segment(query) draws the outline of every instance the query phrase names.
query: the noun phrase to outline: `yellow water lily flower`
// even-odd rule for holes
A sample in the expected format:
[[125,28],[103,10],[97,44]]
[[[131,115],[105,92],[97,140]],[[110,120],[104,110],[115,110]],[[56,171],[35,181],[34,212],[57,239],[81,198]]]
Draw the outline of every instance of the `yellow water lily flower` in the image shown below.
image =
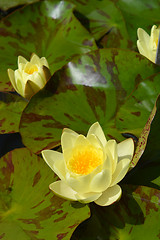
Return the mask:
[[74,201],[79,201],[83,203],[94,202],[101,206],[107,206],[118,200],[120,197],[122,192],[121,188],[117,183],[122,180],[128,171],[134,150],[134,144],[132,139],[130,138],[117,144],[115,140],[106,140],[104,133],[98,122],[95,122],[90,128],[86,137],[69,129],[64,129],[61,137],[62,153],[51,150],[43,150],[42,155],[44,159],[49,166],[58,176],[61,180],[51,183],[49,187],[55,194],[63,198]]
[[151,33],[150,37],[149,34],[145,32],[142,28],[138,28],[137,32],[138,36],[137,45],[139,52],[147,58],[154,63],[155,63],[156,58],[156,54],[158,43],[159,36],[160,30],[156,25],[153,25],[151,29]]
[[25,59],[24,57],[20,56],[18,58],[18,69],[16,70],[8,69],[8,75],[13,86],[16,91],[23,97],[28,99],[38,91],[43,88],[50,76],[49,66],[47,61],[45,57],[39,58],[36,54],[32,54],[30,61],[30,62]]

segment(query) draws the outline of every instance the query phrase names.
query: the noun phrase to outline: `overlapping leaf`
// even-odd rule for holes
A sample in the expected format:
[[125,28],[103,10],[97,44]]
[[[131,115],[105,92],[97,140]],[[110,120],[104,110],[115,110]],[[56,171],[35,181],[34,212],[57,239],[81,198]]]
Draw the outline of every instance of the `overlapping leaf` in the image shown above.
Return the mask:
[[20,54],[29,60],[30,56],[34,52],[41,57],[42,56],[46,57],[49,63],[52,74],[58,69],[68,62],[73,56],[96,49],[96,46],[94,40],[80,23],[74,16],[72,12],[74,8],[74,5],[65,1],[57,2],[44,1],[27,6],[24,8],[15,12],[2,20],[0,24],[0,54],[1,58],[0,67],[0,91],[8,91],[13,90],[6,72],[8,68],[17,69],[17,58]]
[[[154,93],[150,96],[143,86],[143,81],[148,77],[159,71],[159,67],[153,64],[139,54],[129,51],[113,49],[103,49],[83,55],[68,63],[62,70],[58,71],[43,90],[33,97],[23,113],[21,121],[21,127],[20,131],[23,139],[24,144],[35,152],[39,152],[44,148],[50,148],[54,147],[60,143],[60,136],[64,127],[68,127],[80,133],[86,134],[90,125],[96,121],[99,121],[106,134],[107,138],[114,138],[119,141],[123,139],[121,133],[130,129],[130,122],[134,114],[140,110],[140,116],[136,120],[135,126],[133,126],[132,133],[139,136],[146,122],[153,107],[146,110],[145,102],[141,104],[141,109],[136,110],[137,103],[138,99],[133,98],[134,102],[130,106],[130,112],[125,111],[125,103],[127,107],[128,96],[133,94],[133,91],[138,83],[142,82],[142,88],[139,94],[140,100],[149,98],[153,106],[157,96],[157,92],[150,92]],[[118,114],[122,107],[125,113],[120,119]],[[129,119],[125,123],[125,130],[122,126],[122,123],[125,119]],[[151,85],[155,86],[155,81],[148,81]],[[152,76],[152,80],[158,76],[158,73]],[[58,86],[56,91],[57,84]]]
[[85,220],[89,215],[89,209],[86,205],[82,205],[77,203],[72,204],[68,201],[65,201],[55,196],[50,192],[48,187],[50,183],[56,180],[56,178],[51,170],[45,163],[42,158],[38,157],[26,149],[19,149],[8,153],[0,160],[0,238],[4,240],[14,240],[18,239],[29,240],[33,239],[37,240],[64,239],[69,239],[73,231],[81,221]]
[[159,231],[160,211],[160,207],[159,203],[160,199],[160,191],[148,187],[136,186],[123,186],[123,193],[122,197],[120,201],[115,203],[111,206],[102,208],[98,206],[94,205],[91,206],[92,212],[92,217],[80,225],[79,226],[74,233],[71,239],[74,240],[95,240],[99,239],[104,240],[112,240],[123,239],[128,240],[135,239],[139,240],[144,238],[148,240],[152,239],[157,240],[159,239]]
[[157,189],[160,189],[160,149],[160,137],[159,133],[160,129],[160,98],[158,98],[156,105],[156,113],[154,118],[151,124],[150,129],[149,135],[147,140],[147,144],[144,152],[140,160],[136,166],[129,174],[125,180],[129,183],[136,184],[140,185],[139,184],[153,187]]
[[40,0],[6,0],[8,1],[4,0],[1,0],[0,3],[0,9],[5,10],[9,9],[10,8],[15,7],[19,5],[26,4],[28,4],[39,1]]
[[8,93],[4,93],[0,92],[0,133],[2,134],[7,133],[11,133],[18,132],[19,130],[19,125],[21,114],[23,110],[27,103],[27,101],[21,97],[17,95]]
[[121,9],[123,15],[126,23],[128,33],[130,38],[134,44],[136,44],[137,36],[137,30],[138,28],[142,28],[150,34],[150,32],[152,25],[157,25],[157,27],[160,23],[159,12],[160,7],[159,2],[159,0],[154,0],[150,2],[149,3],[145,0],[140,1],[136,0],[127,1],[123,0],[120,0],[116,1],[117,6]]
[[[127,48],[129,44],[129,39],[127,31],[125,22],[122,14],[120,10],[113,1],[109,0],[105,1],[105,0],[100,1],[94,0],[89,0],[80,1],[76,0],[72,0],[70,1],[76,5],[76,9],[74,9],[84,15],[81,15],[77,14],[77,15],[81,20],[82,22],[92,34],[96,40],[98,40],[102,37],[105,36],[101,43],[101,45],[106,46]],[[84,20],[87,18],[88,22]]]

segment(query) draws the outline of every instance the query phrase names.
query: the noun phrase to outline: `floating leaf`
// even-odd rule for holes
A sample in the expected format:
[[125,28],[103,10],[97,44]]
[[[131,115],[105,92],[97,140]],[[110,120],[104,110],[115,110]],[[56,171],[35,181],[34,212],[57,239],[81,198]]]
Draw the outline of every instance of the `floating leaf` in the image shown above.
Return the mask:
[[[122,14],[120,9],[119,9],[114,1],[110,0],[105,1],[105,0],[98,1],[96,0],[87,0],[82,1],[76,0],[72,0],[70,1],[76,5],[76,11],[80,12],[81,14],[76,13],[76,15],[92,34],[97,41],[98,39],[98,43],[104,47],[115,47],[128,48],[130,44],[130,40],[128,34],[125,22]],[[87,19],[88,21],[85,20]]]
[[50,69],[52,74],[58,69],[68,62],[73,56],[93,50],[97,48],[93,39],[86,30],[74,16],[73,13],[74,5],[70,3],[62,1],[60,2],[55,2],[45,1],[26,6],[22,9],[16,11],[1,21],[0,26],[0,57],[1,55],[0,70],[1,74],[0,79],[0,91],[11,91],[12,87],[7,74],[7,68],[17,69],[17,58],[20,54],[29,60],[32,53],[36,53],[40,57],[46,57],[49,63]]
[[150,130],[145,150],[143,154],[135,168],[131,171],[129,173],[126,179],[127,183],[130,183],[139,185],[139,184],[148,186],[153,187],[157,189],[160,189],[160,161],[160,137],[159,133],[160,129],[160,98],[158,98],[156,105],[157,110],[154,118],[152,122],[151,123]]
[[8,1],[4,0],[1,0],[0,3],[0,7],[2,10],[6,10],[10,8],[15,7],[19,5],[26,4],[28,4],[39,1],[37,0],[6,0]]
[[36,240],[43,239],[47,240],[54,239],[60,240],[61,239],[69,239],[73,231],[79,223],[89,217],[89,210],[88,206],[77,203],[72,204],[71,202],[62,200],[54,195],[49,189],[49,184],[57,179],[53,174],[49,167],[45,163],[42,158],[39,157],[30,152],[26,149],[17,149],[5,155],[0,162],[0,238],[4,240],[14,240],[18,239],[29,240],[35,239]]
[[160,207],[159,203],[160,199],[160,191],[151,188],[140,186],[139,187],[130,185],[132,186],[123,186],[123,192],[121,200],[108,207],[100,207],[94,204],[91,205],[92,217],[86,221],[79,225],[79,226],[74,233],[71,240],[95,240],[99,239],[104,240],[112,240],[123,239],[127,240],[134,239],[143,239],[145,234],[145,239],[148,240],[152,239],[157,240],[159,239],[159,231],[160,211]]
[[11,133],[18,132],[19,130],[19,124],[22,112],[27,103],[27,101],[21,97],[17,95],[8,93],[4,93],[0,92],[0,133],[2,134],[7,133]]
[[142,28],[150,34],[151,29],[152,25],[157,25],[157,27],[160,23],[159,14],[160,7],[159,2],[159,0],[154,0],[148,3],[144,0],[139,1],[137,0],[133,0],[127,1],[123,0],[120,0],[116,1],[117,6],[121,9],[121,10],[125,20],[129,36],[134,45],[136,46],[137,36],[137,30],[138,28]]
[[[60,144],[60,136],[64,127],[68,127],[82,134],[86,134],[90,125],[97,121],[99,121],[105,133],[107,138],[114,138],[119,141],[124,139],[121,134],[123,120],[127,118],[129,123],[133,117],[123,108],[124,114],[118,122],[116,121],[119,116],[116,115],[132,93],[138,83],[143,82],[148,77],[158,71],[159,67],[137,53],[125,50],[109,49],[101,49],[81,56],[68,63],[65,67],[58,71],[48,83],[46,87],[32,98],[30,102],[23,112],[21,121],[20,130],[23,139],[23,143],[34,152],[39,152],[45,148],[52,148]],[[150,98],[152,105],[150,111],[146,111],[145,103],[141,105],[140,113],[145,113],[144,118],[143,115],[138,119],[134,128],[133,134],[135,133],[139,136],[152,110],[155,101],[157,97],[155,92]],[[144,99],[148,98],[148,92],[145,91],[142,84],[141,92]],[[130,112],[135,111],[136,105],[130,105]],[[126,121],[125,130],[126,132],[130,126]],[[156,83],[150,81],[151,85]],[[153,78],[159,75],[157,73]]]
[[148,119],[146,124],[143,129],[141,134],[138,140],[138,143],[137,144],[135,153],[131,163],[131,168],[135,167],[137,163],[142,155],[145,149],[147,142],[148,137],[150,130],[150,126],[154,118],[156,111],[156,103]]

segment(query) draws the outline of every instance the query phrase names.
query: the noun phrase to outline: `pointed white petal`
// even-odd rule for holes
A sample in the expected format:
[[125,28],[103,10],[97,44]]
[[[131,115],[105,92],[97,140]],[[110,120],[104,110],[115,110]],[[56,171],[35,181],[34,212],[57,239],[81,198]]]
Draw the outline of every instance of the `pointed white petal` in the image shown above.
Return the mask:
[[76,192],[62,181],[57,181],[49,185],[49,187],[54,193],[60,197],[64,198],[65,199],[73,201],[77,201],[77,198],[75,196]]
[[31,64],[35,64],[36,66],[36,64],[41,67],[42,66],[40,60],[40,59],[34,52],[31,57],[30,62]]
[[109,140],[106,145],[105,147],[106,153],[110,159],[111,156],[112,160],[112,172],[113,174],[116,168],[118,159],[117,148],[117,144],[115,140]]
[[15,80],[17,91],[20,95],[24,97],[24,91],[26,82],[25,81],[22,76],[21,72],[17,69],[16,71],[15,69]]
[[128,159],[132,160],[133,155],[134,151],[134,143],[132,138],[129,138],[119,143],[118,144],[117,148],[118,154],[118,161],[119,161],[124,158],[128,158]]
[[45,57],[43,57],[40,59],[41,65],[46,66],[49,70],[49,66],[47,61]]
[[18,69],[19,67],[19,66],[22,62],[22,64],[26,64],[28,62],[24,57],[20,56],[18,56]]
[[130,159],[123,159],[119,162],[118,163],[116,169],[112,177],[112,181],[110,186],[112,186],[116,184],[122,180],[126,174],[129,168],[130,162],[131,162]]
[[90,187],[90,191],[93,192],[102,192],[106,190],[109,186],[111,182],[112,178],[112,174],[111,170],[107,169],[105,169],[103,170],[94,176],[92,180],[91,179]]
[[66,175],[66,181],[68,185],[72,187],[75,191],[81,194],[88,193],[86,192],[91,192],[90,184],[92,179],[93,179],[95,175],[99,173],[101,170],[102,172],[102,167],[100,164],[98,167],[93,170],[90,174],[84,175],[79,176],[79,175],[71,173]]
[[97,136],[93,134],[91,134],[87,136],[87,138],[91,145],[92,145],[96,148],[100,148],[103,149],[104,148],[102,144]]
[[11,69],[6,70],[8,71],[8,75],[13,87],[14,87],[14,88],[17,92],[17,88],[15,80],[15,72]]
[[78,135],[77,133],[77,135],[73,133],[68,131],[67,133],[67,131],[63,131],[61,138],[62,151],[63,151],[64,153],[65,149],[70,149],[74,147],[76,139],[77,139]]
[[122,193],[121,187],[118,185],[114,185],[114,186],[109,188],[105,191],[102,194],[95,202],[97,204],[101,206],[108,206],[112,204],[120,198]]
[[52,150],[43,150],[42,153],[42,155],[45,161],[52,170],[57,174],[59,178],[63,180],[64,178],[65,180],[66,170],[65,165],[63,157],[63,154]]
[[91,134],[93,134],[97,136],[101,142],[103,146],[105,146],[107,141],[103,131],[99,123],[97,122],[95,123],[90,127],[88,132],[87,137]]
[[98,199],[102,194],[103,193],[99,193],[89,192],[91,193],[80,194],[78,193],[74,196],[76,196],[77,200],[83,203],[87,203],[92,202]]

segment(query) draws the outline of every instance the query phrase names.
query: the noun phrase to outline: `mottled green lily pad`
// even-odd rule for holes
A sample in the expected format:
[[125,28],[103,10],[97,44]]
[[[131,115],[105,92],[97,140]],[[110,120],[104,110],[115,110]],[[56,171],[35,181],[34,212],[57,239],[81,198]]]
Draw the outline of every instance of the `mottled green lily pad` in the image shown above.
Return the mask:
[[142,28],[150,34],[151,29],[152,25],[157,25],[157,27],[160,23],[159,13],[160,9],[159,0],[155,0],[148,2],[145,0],[140,0],[142,1],[136,0],[132,0],[128,1],[122,0],[118,0],[117,2],[116,0],[116,5],[120,8],[124,17],[126,24],[128,33],[131,40],[134,45],[136,46],[137,34],[137,30],[138,28]]
[[[80,12],[83,16],[77,14],[80,18],[82,22],[92,34],[96,40],[98,40],[104,36],[105,36],[102,41],[100,41],[101,45],[105,46],[106,48],[107,46],[114,47],[120,47],[125,48],[129,47],[129,39],[127,31],[125,22],[122,14],[121,11],[114,2],[115,1],[109,0],[106,1],[104,0],[99,1],[95,0],[88,0],[80,1],[76,0],[72,0],[70,1],[76,5],[76,11]],[[87,18],[88,22],[84,20]]]
[[17,95],[9,93],[4,93],[0,92],[0,133],[2,134],[7,133],[11,133],[18,132],[19,130],[19,125],[21,114],[24,108],[27,104],[27,101],[23,98]]
[[121,200],[108,207],[100,207],[94,204],[91,205],[92,217],[86,221],[79,225],[79,226],[74,233],[71,239],[74,240],[95,240],[99,239],[104,240],[115,240],[119,239],[130,240],[136,239],[139,240],[144,238],[148,240],[152,239],[157,240],[159,239],[159,235],[160,227],[159,229],[160,213],[160,207],[159,203],[160,199],[160,191],[152,188],[140,186],[139,187],[131,185],[132,186],[123,186],[123,192]]
[[1,58],[0,67],[0,91],[11,91],[12,87],[7,74],[7,68],[17,69],[17,57],[21,55],[29,60],[32,53],[36,53],[40,57],[45,56],[49,63],[50,69],[52,74],[58,69],[68,62],[73,56],[84,53],[97,48],[93,39],[86,30],[75,17],[73,14],[74,5],[65,1],[57,2],[43,1],[45,2],[40,2],[29,5],[21,9],[16,11],[2,20],[0,24],[0,54]]
[[9,9],[10,8],[15,7],[19,5],[26,4],[28,4],[39,1],[40,0],[6,0],[8,1],[4,0],[0,0],[0,9],[5,10]]
[[58,240],[62,239],[69,240],[72,233],[79,223],[89,217],[89,209],[87,205],[76,203],[73,204],[70,202],[57,197],[49,189],[49,184],[57,179],[54,174],[46,164],[43,159],[37,156],[25,149],[17,149],[7,154],[2,158],[0,160],[0,239],[7,240],[14,240],[18,239],[25,240],[49,240],[53,239]]
[[[86,134],[91,124],[97,121],[99,121],[108,139],[113,138],[119,141],[123,140],[121,133],[127,132],[130,127],[127,122],[124,130],[121,124],[126,117],[126,112],[123,106],[124,104],[127,106],[128,97],[133,94],[137,84],[144,81],[148,77],[159,71],[159,67],[154,64],[139,54],[131,51],[112,49],[101,49],[78,57],[70,62],[55,74],[44,89],[34,96],[23,112],[21,121],[20,130],[24,144],[35,152],[39,152],[45,148],[52,148],[60,144],[60,136],[64,127],[68,127],[82,134]],[[150,114],[145,108],[145,104],[142,104],[140,112],[145,113],[138,118],[135,126],[133,126],[134,131],[131,132],[139,136]],[[155,92],[151,97],[142,87],[141,93],[145,100],[149,95],[152,105],[151,112],[157,97]],[[119,119],[117,114],[122,107],[125,114]],[[136,99],[134,106],[130,105],[130,111],[134,113],[136,106]],[[129,112],[127,116],[129,123],[133,116]],[[150,81],[151,86],[156,83]],[[154,74],[153,78],[158,76]],[[117,122],[117,117],[119,121]]]

